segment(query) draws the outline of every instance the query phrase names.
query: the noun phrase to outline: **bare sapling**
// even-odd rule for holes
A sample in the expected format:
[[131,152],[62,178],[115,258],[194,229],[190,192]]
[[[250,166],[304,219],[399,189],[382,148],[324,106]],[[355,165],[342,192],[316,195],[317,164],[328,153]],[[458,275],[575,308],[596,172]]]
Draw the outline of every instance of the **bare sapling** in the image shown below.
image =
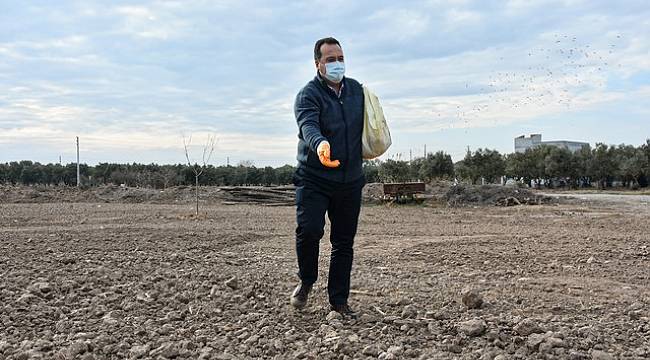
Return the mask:
[[216,137],[213,135],[208,135],[207,141],[203,147],[201,165],[197,163],[192,164],[192,162],[190,159],[188,147],[190,146],[191,140],[191,134],[187,142],[184,135],[183,140],[185,153],[188,165],[192,170],[194,174],[195,178],[196,202],[196,215],[198,218],[199,212],[199,178],[203,173],[209,162],[215,147]]

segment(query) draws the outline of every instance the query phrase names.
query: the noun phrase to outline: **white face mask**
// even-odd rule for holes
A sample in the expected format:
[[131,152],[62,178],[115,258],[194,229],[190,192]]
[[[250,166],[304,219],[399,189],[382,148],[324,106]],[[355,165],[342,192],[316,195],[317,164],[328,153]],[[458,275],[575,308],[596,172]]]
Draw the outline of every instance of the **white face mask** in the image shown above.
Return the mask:
[[325,64],[326,72],[325,77],[332,82],[337,83],[341,82],[344,76],[345,72],[345,66],[344,62],[336,61]]

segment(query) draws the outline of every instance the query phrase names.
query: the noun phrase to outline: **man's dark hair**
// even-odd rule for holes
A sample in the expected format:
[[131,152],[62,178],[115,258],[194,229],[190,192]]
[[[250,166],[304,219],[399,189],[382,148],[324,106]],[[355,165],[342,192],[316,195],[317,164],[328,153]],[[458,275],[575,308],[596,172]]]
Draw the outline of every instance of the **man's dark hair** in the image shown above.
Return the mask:
[[314,58],[317,62],[321,57],[322,55],[321,48],[323,44],[336,45],[341,46],[339,42],[339,41],[332,37],[327,37],[325,38],[320,39],[315,43],[314,52]]

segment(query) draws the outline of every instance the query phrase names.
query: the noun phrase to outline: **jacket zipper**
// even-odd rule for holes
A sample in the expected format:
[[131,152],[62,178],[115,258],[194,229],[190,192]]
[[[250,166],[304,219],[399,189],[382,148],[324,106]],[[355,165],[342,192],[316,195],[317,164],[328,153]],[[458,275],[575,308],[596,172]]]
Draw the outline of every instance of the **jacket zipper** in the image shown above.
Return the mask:
[[345,139],[346,153],[345,151],[346,157],[346,162],[345,166],[343,170],[343,182],[345,183],[347,179],[347,165],[349,162],[349,153],[348,132],[348,125],[345,116],[343,104],[343,100],[339,98],[338,100],[341,107],[341,113],[345,128]]
[[343,170],[343,182],[345,182],[347,177],[347,163],[349,159],[349,154],[348,131],[348,125],[346,120],[344,111],[343,104],[344,103],[342,99],[338,97],[338,95],[323,82],[320,83],[325,89],[340,105],[340,107],[345,129],[345,146],[346,162],[345,166]]

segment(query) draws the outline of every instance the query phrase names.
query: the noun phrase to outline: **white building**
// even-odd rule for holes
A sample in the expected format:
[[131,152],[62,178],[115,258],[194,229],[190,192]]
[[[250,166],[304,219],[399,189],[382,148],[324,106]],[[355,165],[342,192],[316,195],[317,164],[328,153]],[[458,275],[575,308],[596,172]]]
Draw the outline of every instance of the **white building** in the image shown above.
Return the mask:
[[554,146],[559,147],[565,148],[573,152],[580,150],[584,146],[589,146],[589,143],[572,141],[561,140],[557,141],[542,141],[542,134],[531,134],[529,138],[524,135],[515,138],[514,141],[515,152],[522,153],[529,149],[539,146],[544,145]]

